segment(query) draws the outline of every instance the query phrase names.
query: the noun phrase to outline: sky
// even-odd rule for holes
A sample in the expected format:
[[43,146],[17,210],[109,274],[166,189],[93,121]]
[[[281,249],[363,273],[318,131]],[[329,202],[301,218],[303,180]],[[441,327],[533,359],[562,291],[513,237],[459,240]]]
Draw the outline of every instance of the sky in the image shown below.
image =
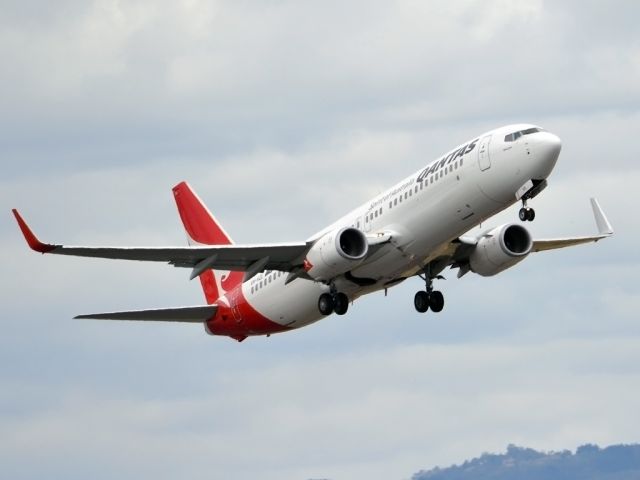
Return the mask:
[[[640,338],[636,198],[640,175],[640,43],[637,2],[471,0],[314,2],[310,1],[72,0],[23,2],[0,0],[0,207],[1,316],[0,355],[0,463],[7,478],[204,478],[290,480],[309,478],[391,480],[517,444],[544,450],[572,449],[584,443],[610,444],[640,442]],[[561,137],[564,147],[547,189],[531,203],[538,216],[528,227],[536,239],[595,232],[588,198],[597,196],[617,234],[594,245],[536,254],[494,278],[469,275],[457,281],[453,270],[438,285],[448,302],[442,314],[418,315],[413,308],[413,294],[424,285],[416,279],[357,301],[345,317],[332,316],[302,330],[239,342],[207,335],[200,326],[77,321],[70,318],[82,313],[203,303],[202,291],[184,269],[133,262],[42,256],[28,250],[9,210],[17,207],[44,241],[88,245],[183,245],[187,243],[169,189],[181,180],[189,181],[237,243],[300,241],[459,144],[495,127],[517,122],[537,123]],[[516,205],[483,225],[483,229],[518,220]]]

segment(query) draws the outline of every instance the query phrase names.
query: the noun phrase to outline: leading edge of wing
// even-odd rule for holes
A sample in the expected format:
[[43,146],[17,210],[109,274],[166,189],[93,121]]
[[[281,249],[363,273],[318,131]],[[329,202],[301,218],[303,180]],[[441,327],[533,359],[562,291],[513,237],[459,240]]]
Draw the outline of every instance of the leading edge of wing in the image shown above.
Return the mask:
[[211,318],[217,313],[218,305],[202,305],[200,306],[194,306],[167,308],[151,309],[87,314],[75,316],[74,319],[120,320],[145,321],[180,322],[195,323],[202,323]]

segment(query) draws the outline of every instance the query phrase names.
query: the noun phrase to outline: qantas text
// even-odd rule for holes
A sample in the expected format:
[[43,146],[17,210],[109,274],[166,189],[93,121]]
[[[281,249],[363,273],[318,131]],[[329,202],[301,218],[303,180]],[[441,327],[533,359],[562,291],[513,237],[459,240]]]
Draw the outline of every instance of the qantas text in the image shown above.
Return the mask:
[[471,152],[475,147],[479,139],[476,139],[471,142],[449,153],[441,159],[434,162],[421,171],[416,180],[417,182],[421,182],[429,175],[436,172],[441,168],[453,162],[457,159]]

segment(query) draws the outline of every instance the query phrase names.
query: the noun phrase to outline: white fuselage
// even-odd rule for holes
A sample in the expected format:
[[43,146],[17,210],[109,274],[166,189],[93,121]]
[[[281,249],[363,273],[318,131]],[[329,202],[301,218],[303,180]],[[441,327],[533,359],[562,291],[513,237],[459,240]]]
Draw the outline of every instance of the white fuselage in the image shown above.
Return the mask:
[[[559,139],[554,135],[530,125],[519,124],[504,127],[485,133],[457,147],[354,210],[311,237],[308,241],[313,241],[338,228],[351,226],[360,229],[368,236],[390,236],[390,240],[350,272],[351,280],[342,276],[336,280],[335,286],[352,300],[362,295],[390,287],[419,272],[429,263],[444,255],[453,241],[475,226],[518,201],[516,192],[529,181],[546,179],[554,167],[559,152]],[[324,317],[318,310],[318,296],[330,289],[326,284],[299,278],[285,286],[286,272],[273,271],[261,273],[242,285],[243,294],[249,304],[272,322],[292,328],[300,328]],[[533,129],[538,131],[507,140],[508,135]],[[365,280],[355,283],[352,278]]]

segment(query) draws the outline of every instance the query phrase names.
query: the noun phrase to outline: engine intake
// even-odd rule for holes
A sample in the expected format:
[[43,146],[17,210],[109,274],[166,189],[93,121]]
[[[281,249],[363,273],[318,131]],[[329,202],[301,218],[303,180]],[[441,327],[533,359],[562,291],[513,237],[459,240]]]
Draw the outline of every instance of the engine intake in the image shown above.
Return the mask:
[[347,272],[363,261],[368,252],[368,243],[365,234],[361,231],[352,227],[347,227],[329,232],[316,241],[307,255],[305,264],[310,277],[322,281],[329,281],[337,276]]
[[523,260],[531,251],[533,244],[531,236],[527,229],[520,225],[516,224],[507,224],[495,228],[482,236],[471,254],[469,258],[469,264],[472,271],[482,276],[493,276],[513,266]]

